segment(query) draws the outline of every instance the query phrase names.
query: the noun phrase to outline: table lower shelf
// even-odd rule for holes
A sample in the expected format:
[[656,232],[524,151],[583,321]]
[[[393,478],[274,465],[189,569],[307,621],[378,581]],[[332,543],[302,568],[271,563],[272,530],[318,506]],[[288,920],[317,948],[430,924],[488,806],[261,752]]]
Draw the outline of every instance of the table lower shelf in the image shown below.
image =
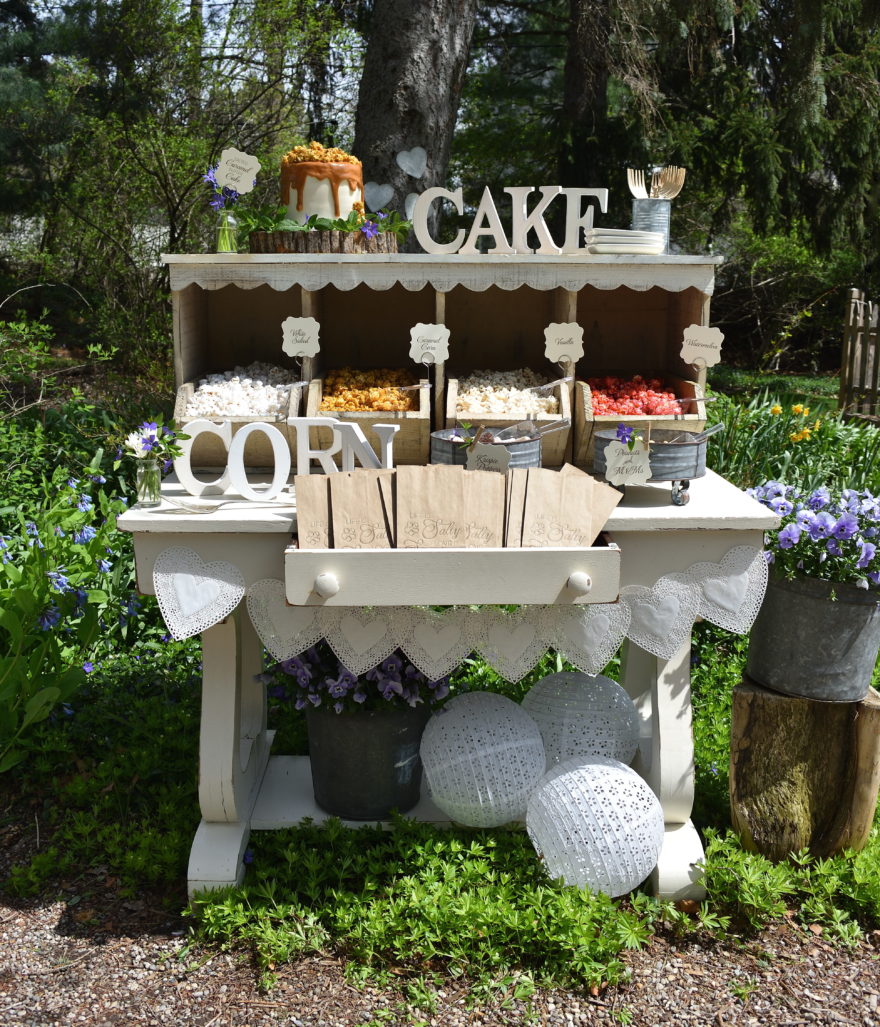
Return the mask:
[[[251,817],[250,826],[252,830],[270,830],[292,826],[307,818],[320,823],[332,816],[320,808],[314,800],[309,757],[280,755],[270,758]],[[405,815],[418,821],[440,824],[448,824],[450,819],[423,794],[419,803]],[[342,823],[348,826],[355,827],[374,822],[342,819]]]

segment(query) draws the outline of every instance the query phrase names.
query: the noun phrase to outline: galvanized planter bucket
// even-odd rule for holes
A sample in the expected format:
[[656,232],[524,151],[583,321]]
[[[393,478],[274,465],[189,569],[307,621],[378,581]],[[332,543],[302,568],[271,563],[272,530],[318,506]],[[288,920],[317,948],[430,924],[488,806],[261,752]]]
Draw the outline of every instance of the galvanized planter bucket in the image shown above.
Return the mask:
[[[446,428],[431,433],[430,444],[430,464],[451,464],[463,466],[467,465],[468,447],[465,443],[451,441],[456,429]],[[501,443],[511,454],[509,467],[541,467],[541,437],[516,442]],[[489,431],[497,430],[489,427]]]
[[307,709],[306,715],[314,797],[319,807],[330,814],[351,820],[379,820],[387,818],[393,809],[405,813],[419,802],[422,774],[422,766],[419,752],[422,733],[430,715],[430,708],[421,703],[418,707],[391,707],[387,709],[346,711],[338,714],[330,706]]
[[[649,451],[650,482],[689,480],[705,475],[707,439],[692,441],[695,434],[679,430],[652,429]],[[604,475],[607,465],[605,450],[610,443],[617,440],[616,431],[602,431],[594,432],[594,447],[593,468],[595,473]]]
[[763,604],[751,630],[746,675],[755,682],[778,692],[824,701],[853,702],[862,700],[867,693],[880,648],[880,607],[877,592],[807,577],[788,580],[772,573]]

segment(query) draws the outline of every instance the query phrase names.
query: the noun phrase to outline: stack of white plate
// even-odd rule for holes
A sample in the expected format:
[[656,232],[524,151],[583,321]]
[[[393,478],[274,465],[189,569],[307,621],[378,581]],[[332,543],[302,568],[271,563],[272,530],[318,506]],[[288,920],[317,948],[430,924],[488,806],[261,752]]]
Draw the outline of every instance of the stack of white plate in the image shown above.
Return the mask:
[[585,244],[588,252],[598,254],[643,254],[650,255],[663,254],[665,247],[665,238],[663,233],[618,229],[590,228],[585,231]]

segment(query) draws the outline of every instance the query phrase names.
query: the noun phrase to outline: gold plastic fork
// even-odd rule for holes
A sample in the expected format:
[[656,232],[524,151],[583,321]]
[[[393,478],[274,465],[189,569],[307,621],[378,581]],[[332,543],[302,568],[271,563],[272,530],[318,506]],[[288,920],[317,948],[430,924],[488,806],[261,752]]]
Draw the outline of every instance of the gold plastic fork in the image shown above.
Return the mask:
[[627,180],[632,196],[636,198],[647,198],[648,194],[645,183],[645,179],[644,172],[636,169],[627,168]]

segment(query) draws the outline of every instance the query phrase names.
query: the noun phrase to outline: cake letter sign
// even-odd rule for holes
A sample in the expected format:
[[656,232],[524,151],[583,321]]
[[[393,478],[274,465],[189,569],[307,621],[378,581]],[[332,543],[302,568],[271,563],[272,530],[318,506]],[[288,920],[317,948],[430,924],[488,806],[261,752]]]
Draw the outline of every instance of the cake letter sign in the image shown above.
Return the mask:
[[[482,235],[492,239],[489,254],[533,253],[548,255],[583,252],[581,244],[584,229],[592,227],[594,211],[591,203],[583,212],[582,200],[590,197],[598,201],[601,212],[607,211],[608,190],[604,188],[563,188],[559,186],[540,186],[541,197],[530,213],[527,206],[528,196],[535,191],[533,187],[507,187],[503,190],[512,198],[511,238],[507,237],[488,185],[484,191],[469,232],[460,229],[454,241],[440,244],[430,236],[428,229],[428,213],[435,200],[444,199],[451,201],[459,213],[465,212],[462,188],[454,190],[436,187],[425,190],[417,199],[412,214],[413,228],[417,240],[427,253],[457,253],[471,256],[477,253],[477,241]],[[564,196],[566,205],[565,234],[562,247],[555,243],[543,218],[544,212],[557,196]],[[533,230],[539,244],[537,251],[529,247],[527,240],[528,232]]]

